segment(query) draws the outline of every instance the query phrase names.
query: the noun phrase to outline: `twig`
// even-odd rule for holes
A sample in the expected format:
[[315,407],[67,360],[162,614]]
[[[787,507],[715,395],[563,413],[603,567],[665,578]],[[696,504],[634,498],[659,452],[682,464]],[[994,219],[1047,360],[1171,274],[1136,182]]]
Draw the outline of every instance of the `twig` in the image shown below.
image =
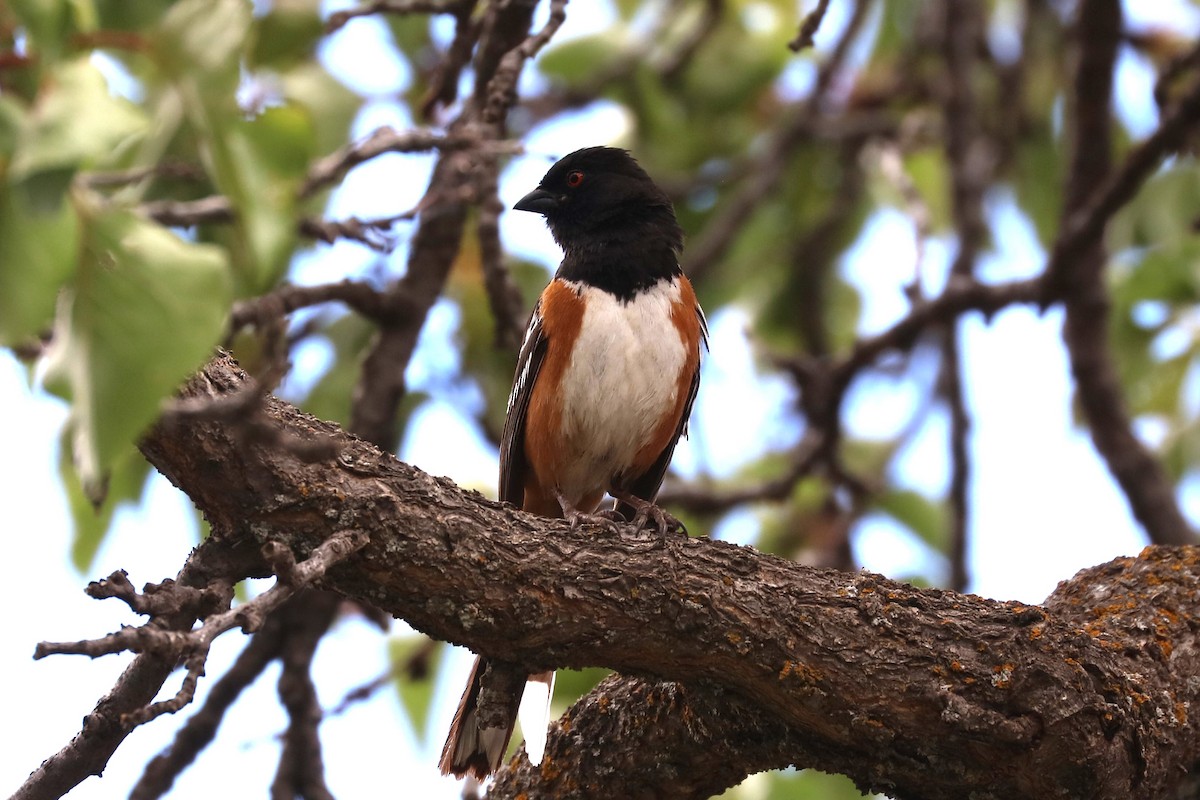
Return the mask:
[[1068,275],[1080,253],[1102,237],[1104,229],[1111,218],[1134,197],[1146,180],[1156,171],[1162,160],[1182,147],[1188,134],[1200,120],[1200,82],[1198,82],[1163,119],[1157,130],[1129,152],[1120,168],[1109,176],[1095,191],[1080,199],[1079,204],[1066,214],[1047,267],[1043,303],[1048,304],[1060,299],[1069,281]]
[[271,788],[272,797],[281,798],[303,797],[307,800],[334,800],[326,783],[318,728],[323,716],[311,672],[312,662],[317,646],[336,618],[342,598],[330,592],[307,591],[295,598],[298,602],[277,612],[285,615],[283,627],[285,634],[280,653],[282,669],[277,688],[281,703],[287,711],[288,719],[278,766]]
[[193,163],[165,161],[154,165],[126,170],[90,172],[83,173],[79,176],[85,185],[94,188],[105,188],[122,186],[156,177],[191,180],[202,180],[205,175],[203,169]]
[[972,470],[968,445],[971,422],[964,395],[960,348],[957,337],[957,326],[945,329],[942,345],[942,367],[938,390],[949,410],[950,422],[949,444],[951,471],[948,498],[950,509],[949,551],[950,573],[949,588],[954,591],[965,591],[970,579],[967,566],[968,546],[971,507],[968,494]]
[[438,106],[450,106],[457,97],[460,76],[463,69],[470,60],[472,52],[482,32],[482,18],[474,15],[477,0],[461,0],[451,12],[455,19],[455,35],[436,69],[429,79],[427,92],[421,103],[422,118],[431,119]]
[[380,253],[390,253],[395,247],[397,239],[389,230],[396,222],[411,220],[416,216],[417,210],[413,209],[396,215],[366,220],[353,216],[343,220],[324,220],[309,218],[302,219],[299,225],[299,231],[303,234],[326,243],[332,243],[339,239],[347,239],[358,242]]
[[[664,81],[669,82],[677,78],[693,57],[700,47],[716,30],[725,9],[725,0],[705,0],[701,17],[676,45],[674,49],[658,60],[654,67]],[[676,17],[671,10],[664,16]]]
[[[996,162],[990,142],[983,132],[978,116],[973,77],[977,68],[977,54],[983,51],[984,11],[978,0],[945,0],[941,6],[943,21],[941,48],[947,77],[942,98],[945,121],[945,151],[951,167],[952,211],[958,249],[950,268],[950,275],[956,279],[973,279],[980,250],[988,234],[983,214],[983,192],[991,183]],[[950,587],[962,592],[968,583],[967,552],[971,509],[968,494],[972,468],[968,443],[971,421],[964,397],[958,319],[941,330],[941,378],[938,383],[938,394],[945,400],[950,416],[949,446],[951,466],[951,480],[948,497],[951,512],[949,537]]]
[[[192,700],[199,677],[203,674],[209,648],[216,637],[236,627],[249,632],[257,629],[265,616],[277,608],[301,586],[307,585],[320,578],[328,568],[364,546],[369,538],[364,532],[340,531],[314,549],[308,559],[283,572],[291,580],[285,581],[283,574],[273,587],[247,603],[207,618],[199,629],[188,631],[165,630],[151,625],[123,629],[100,639],[63,643],[40,642],[33,657],[39,659],[54,654],[84,654],[92,657],[119,652],[152,653],[165,657],[186,656],[187,674],[180,689],[173,698],[127,713],[123,720],[130,726],[141,725],[163,714],[177,711]],[[267,555],[279,558],[280,548],[274,548]]]
[[495,347],[515,351],[520,345],[523,336],[522,299],[519,291],[505,266],[499,232],[499,218],[504,208],[498,194],[497,179],[498,166],[493,163],[481,168],[485,174],[480,177],[480,191],[484,199],[480,206],[476,228],[479,242],[484,284],[494,319]]
[[[269,664],[277,658],[283,639],[283,628],[280,614],[270,615],[265,624],[249,641],[232,666],[213,683],[202,706],[186,720],[177,732],[170,746],[153,758],[146,766],[142,776],[131,792],[128,800],[156,800],[168,792],[175,780],[212,740],[226,712],[240,696],[242,692],[257,680]],[[296,602],[294,597],[288,604]]]
[[325,29],[326,34],[335,32],[354,19],[380,13],[403,15],[421,13],[431,14],[454,13],[455,8],[461,4],[461,0],[373,0],[358,7],[335,12],[326,20]]
[[787,47],[795,53],[814,45],[814,37],[827,11],[829,4],[829,0],[819,0],[818,6],[803,19],[796,37],[788,43]]
[[[111,756],[134,728],[127,722],[127,714],[143,708],[152,701],[178,663],[177,658],[145,654],[136,657],[110,690],[85,718],[80,733],[58,752],[46,759],[14,794],[12,800],[49,800],[61,797],[89,776],[101,773]],[[210,538],[201,543],[192,553],[176,578],[177,583],[193,588],[231,586],[240,579],[263,572],[262,561],[255,548],[230,542],[217,542]],[[182,612],[158,619],[163,630],[191,630],[196,618],[193,613]]]
[[658,499],[660,503],[685,509],[690,512],[700,514],[720,513],[747,503],[770,501],[780,502],[790,496],[793,489],[799,481],[811,473],[825,447],[826,442],[824,433],[811,427],[797,446],[790,452],[786,471],[779,476],[751,486],[714,491],[711,487],[697,487],[685,485],[667,485],[660,493]]
[[299,309],[330,302],[341,302],[369,319],[378,319],[386,315],[389,310],[381,292],[366,282],[345,279],[337,283],[309,286],[283,285],[269,293],[253,299],[236,303],[231,314],[230,328],[233,332],[247,325],[263,325],[272,320],[284,317]]
[[[501,58],[493,73],[476,68],[476,88],[465,108],[451,125],[447,140],[465,142],[460,149],[443,147],[425,196],[421,202],[421,221],[412,241],[406,276],[387,292],[404,298],[411,313],[383,324],[363,363],[351,415],[351,430],[385,450],[394,449],[398,436],[396,409],[405,392],[404,373],[428,310],[440,295],[459,248],[467,216],[467,202],[479,202],[481,168],[497,155],[519,149],[501,138],[507,113],[516,98],[516,84],[523,65],[545,45],[565,20],[566,0],[551,0],[549,18],[541,30],[527,37]],[[506,17],[485,22],[483,26],[507,41],[516,22],[529,23],[528,8],[512,3],[490,5],[486,14]]]
[[1108,205],[1116,197],[1133,192],[1140,180],[1132,165],[1145,163],[1149,142],[1180,141],[1196,113],[1200,113],[1200,102],[1196,88],[1150,139],[1128,156],[1124,169],[1104,184],[1111,162],[1110,108],[1115,58],[1120,39],[1121,9],[1118,0],[1089,0],[1079,6],[1076,36],[1080,49],[1073,90],[1072,158],[1065,194],[1064,224],[1046,273],[1047,289],[1065,292],[1066,317],[1063,333],[1077,387],[1077,396],[1096,447],[1128,499],[1132,511],[1153,543],[1184,544],[1196,541],[1196,535],[1180,509],[1171,482],[1159,460],[1137,439],[1109,345],[1109,296],[1102,274],[1107,260],[1103,242],[1104,223],[1116,208]]
[[139,210],[148,217],[164,225],[174,227],[189,227],[206,223],[218,222],[222,223],[234,221],[234,210],[232,204],[225,196],[215,195],[196,200],[188,201],[160,200],[144,203],[139,206]]
[[[245,386],[238,391],[214,397],[174,399],[166,403],[160,416],[160,425],[177,426],[209,419],[224,420],[247,444],[276,439],[280,432],[264,413],[264,400],[287,372],[287,344],[282,316],[272,319],[260,316],[256,321],[266,333],[263,345],[266,367],[258,378],[248,378]],[[304,438],[287,434],[287,439],[279,442],[299,459],[309,463],[333,459],[339,452],[334,438],[320,435]],[[303,287],[295,287],[298,294],[303,294]],[[266,310],[261,306],[258,310],[261,315]],[[282,290],[280,294],[286,297],[287,292]]]
[[851,18],[829,57],[821,66],[811,95],[784,118],[760,156],[756,158],[747,178],[740,187],[707,224],[704,233],[684,254],[684,269],[695,283],[702,282],[706,274],[715,266],[744,227],[751,213],[771,196],[784,176],[789,174],[787,161],[798,142],[803,140],[813,128],[813,122],[835,77],[840,71],[851,46],[867,19],[871,0],[856,0]]
[[[396,241],[386,232],[395,222],[413,219],[420,209],[412,209],[395,215],[368,220],[352,217],[345,220],[325,220],[318,217],[302,217],[297,224],[297,230],[302,235],[328,243],[344,238],[359,242],[379,252],[390,252]],[[144,215],[164,225],[174,227],[191,227],[203,224],[233,222],[235,213],[232,203],[224,196],[216,195],[192,201],[157,200],[141,204],[137,209]]]
[[550,40],[566,20],[567,0],[550,0],[549,16],[544,26],[537,32],[526,37],[519,46],[507,52],[500,60],[493,75],[487,76],[485,95],[483,99],[482,119],[491,125],[502,126],[505,116],[516,100],[516,84],[522,68],[526,62],[534,57]]
[[520,145],[502,141],[484,141],[476,136],[465,135],[461,130],[453,135],[445,135],[423,130],[400,132],[385,126],[376,130],[365,139],[342,148],[314,163],[298,191],[298,196],[303,199],[311,196],[321,189],[337,182],[353,167],[386,153],[401,153],[422,152],[437,149],[444,152],[471,149],[483,149],[500,154],[512,154],[520,152]]
[[884,140],[873,152],[880,174],[900,195],[906,214],[912,222],[914,233],[914,247],[915,251],[913,279],[905,292],[911,303],[920,300],[922,290],[926,243],[932,235],[932,214],[912,179],[904,169],[903,155],[897,143]]
[[1160,111],[1166,109],[1170,103],[1170,85],[1184,73],[1195,68],[1200,65],[1200,41],[1198,41],[1185,52],[1172,59],[1160,72],[1155,82],[1153,96]]

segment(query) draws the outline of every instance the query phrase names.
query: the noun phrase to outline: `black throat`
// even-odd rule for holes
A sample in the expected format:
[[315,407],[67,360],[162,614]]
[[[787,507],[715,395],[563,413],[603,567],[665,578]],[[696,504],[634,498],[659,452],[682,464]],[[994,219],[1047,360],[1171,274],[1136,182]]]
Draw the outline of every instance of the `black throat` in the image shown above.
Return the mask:
[[564,258],[556,274],[562,280],[583,283],[608,292],[624,302],[629,302],[639,293],[653,287],[665,279],[671,279],[683,274],[679,265],[680,233],[672,218],[667,226],[661,220],[647,219],[636,223],[610,227],[564,238]]

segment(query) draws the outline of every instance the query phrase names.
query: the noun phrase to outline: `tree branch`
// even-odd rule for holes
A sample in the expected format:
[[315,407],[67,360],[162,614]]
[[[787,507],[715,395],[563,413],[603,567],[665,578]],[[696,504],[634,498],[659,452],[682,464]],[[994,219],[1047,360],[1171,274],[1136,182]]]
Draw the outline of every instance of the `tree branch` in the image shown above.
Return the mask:
[[[1121,11],[1118,0],[1091,0],[1080,5],[1076,30],[1079,50],[1072,105],[1072,159],[1067,181],[1063,233],[1054,250],[1059,262],[1057,270],[1047,267],[1048,288],[1058,283],[1064,289],[1066,314],[1063,335],[1077,388],[1077,397],[1096,447],[1129,500],[1131,510],[1153,542],[1171,544],[1194,543],[1196,536],[1176,501],[1173,485],[1157,457],[1134,435],[1131,418],[1109,344],[1109,317],[1111,306],[1103,277],[1107,256],[1103,241],[1104,222],[1100,221],[1093,237],[1082,240],[1068,251],[1066,242],[1077,214],[1097,207],[1090,199],[1098,195],[1111,168],[1111,133],[1110,104],[1117,47],[1120,41]],[[1113,193],[1111,182],[1100,200]],[[1126,164],[1135,163],[1136,150]],[[1088,218],[1101,218],[1092,212]]]
[[[409,467],[278,400],[266,409],[281,427],[346,439],[335,463],[307,464],[270,441],[234,448],[217,419],[152,431],[142,447],[150,460],[204,509],[219,542],[280,540],[302,555],[336,529],[371,531],[364,549],[327,573],[325,586],[377,605],[427,633],[530,668],[608,666],[626,674],[680,681],[688,695],[674,724],[719,731],[739,703],[751,708],[763,735],[735,740],[709,733],[708,764],[729,760],[719,783],[758,769],[791,763],[845,772],[865,787],[928,798],[995,797],[1162,797],[1195,761],[1200,740],[1191,707],[1200,700],[1200,685],[1186,677],[1200,672],[1199,617],[1194,587],[1200,578],[1200,548],[1150,549],[1140,559],[1121,559],[1062,585],[1045,609],[905,586],[876,576],[813,569],[720,542],[571,527],[501,506]],[[561,796],[537,782],[572,781],[580,796],[623,796],[607,789],[636,780],[664,780],[661,748],[624,749],[622,736],[583,753],[559,732],[537,776],[508,778],[534,796]],[[602,703],[603,693],[591,696],[599,714],[637,739],[638,723],[660,712],[631,700]],[[220,358],[186,393],[234,392],[242,379],[233,364]],[[660,782],[654,796],[679,796]],[[574,773],[574,762],[604,769]],[[203,465],[222,463],[219,476]]]
[[[10,800],[56,800],[91,775],[99,775],[115,751],[134,728],[129,715],[147,708],[177,665],[176,655],[146,654],[137,657],[123,673],[113,688],[84,720],[82,729],[68,745],[42,763],[16,792]],[[210,538],[195,549],[176,579],[179,584],[200,589],[213,585],[267,574],[256,546],[235,542],[217,542]],[[164,630],[183,631],[191,628],[197,616],[193,609],[156,619]]]

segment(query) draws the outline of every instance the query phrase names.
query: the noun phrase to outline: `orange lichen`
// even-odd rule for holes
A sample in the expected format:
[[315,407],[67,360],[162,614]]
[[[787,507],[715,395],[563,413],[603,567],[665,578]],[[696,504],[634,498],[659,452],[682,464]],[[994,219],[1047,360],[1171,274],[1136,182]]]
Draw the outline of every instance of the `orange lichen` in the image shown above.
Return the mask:
[[991,682],[994,687],[1002,689],[1006,689],[1011,687],[1015,665],[1011,663],[1006,663],[994,666]]
[[820,681],[823,676],[820,671],[801,662],[795,662],[787,659],[784,663],[778,675],[780,680],[791,678],[797,679],[804,683],[814,683]]

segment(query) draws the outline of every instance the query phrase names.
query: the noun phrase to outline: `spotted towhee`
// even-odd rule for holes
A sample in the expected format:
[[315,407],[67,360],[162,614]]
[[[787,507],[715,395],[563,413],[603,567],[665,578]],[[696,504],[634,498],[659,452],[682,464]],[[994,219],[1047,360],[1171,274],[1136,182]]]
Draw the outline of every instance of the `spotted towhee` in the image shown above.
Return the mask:
[[[593,516],[606,493],[618,500],[617,510],[598,514],[607,522],[626,516],[640,528],[651,522],[662,534],[681,525],[654,502],[679,437],[684,432],[699,383],[701,350],[707,340],[706,322],[691,285],[678,264],[683,238],[670,200],[625,150],[596,146],[577,151],[559,160],[514,208],[543,214],[565,258],[535,307],[519,357],[501,443],[500,498],[533,513],[577,522]],[[481,779],[498,768],[511,736],[526,679],[541,684],[547,712],[553,672],[527,676],[481,656],[476,663],[439,762],[443,774],[472,772]],[[535,763],[540,760],[543,729],[527,732],[527,752]]]

